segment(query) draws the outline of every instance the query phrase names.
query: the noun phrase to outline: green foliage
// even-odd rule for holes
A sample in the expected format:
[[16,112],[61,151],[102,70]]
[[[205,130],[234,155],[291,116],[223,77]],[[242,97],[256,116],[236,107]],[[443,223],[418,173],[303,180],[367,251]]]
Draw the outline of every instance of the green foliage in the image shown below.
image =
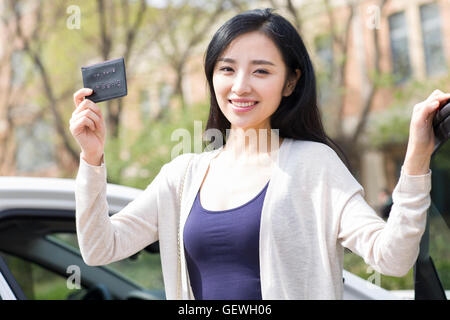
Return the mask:
[[[393,90],[394,98],[392,103],[385,110],[372,113],[367,127],[368,139],[370,145],[377,148],[381,148],[384,146],[394,144],[406,144],[408,139],[410,121],[414,105],[423,101],[437,88],[447,93],[450,82],[450,76],[441,78],[421,80],[412,80],[402,86],[398,86]],[[381,75],[375,76],[374,77],[375,84],[381,87],[391,87],[395,79],[388,75]]]
[[[344,269],[360,277],[365,280],[370,280],[369,278],[375,273],[369,269],[369,265],[366,264],[363,259],[354,253],[349,252],[344,255]],[[380,286],[385,289],[390,290],[413,290],[414,288],[413,269],[411,269],[406,276],[402,277],[395,277],[380,275]]]
[[388,88],[393,86],[395,82],[395,77],[390,73],[377,73],[376,71],[372,71],[371,73],[370,71],[369,77],[376,88]]
[[371,121],[368,122],[368,132],[370,144],[377,148],[381,148],[384,146],[392,144],[403,144],[407,142],[409,133],[409,125],[412,108],[405,107],[401,105],[396,105],[371,116]]
[[137,136],[133,141],[127,141],[122,137],[107,140],[105,148],[105,156],[108,173],[108,178],[110,182],[126,185],[143,189],[151,182],[158,173],[163,165],[171,161],[171,153],[173,148],[181,142],[179,141],[172,141],[172,133],[178,129],[185,129],[190,132],[191,142],[191,151],[186,152],[194,152],[194,121],[202,121],[202,133],[195,132],[197,135],[203,133],[209,112],[209,105],[202,103],[186,108],[182,111],[175,109],[168,109],[161,116],[144,122],[144,129],[131,132]]

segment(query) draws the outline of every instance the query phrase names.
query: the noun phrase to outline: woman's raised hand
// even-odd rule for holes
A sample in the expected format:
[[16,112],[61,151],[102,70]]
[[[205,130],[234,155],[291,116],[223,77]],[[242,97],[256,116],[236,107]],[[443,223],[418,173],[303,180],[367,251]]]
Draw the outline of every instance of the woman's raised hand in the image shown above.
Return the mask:
[[84,98],[92,94],[92,89],[87,88],[82,88],[73,94],[75,109],[70,120],[70,129],[71,133],[79,145],[82,151],[81,155],[85,161],[92,165],[100,165],[104,151],[104,148],[106,136],[106,126],[100,109],[93,101]]
[[416,175],[424,174],[428,172],[432,153],[434,148],[434,133],[432,125],[434,115],[441,105],[450,98],[450,93],[445,93],[439,90],[435,90],[426,100],[415,105],[411,119],[410,128],[410,132],[407,150],[405,158],[404,168],[407,174]]

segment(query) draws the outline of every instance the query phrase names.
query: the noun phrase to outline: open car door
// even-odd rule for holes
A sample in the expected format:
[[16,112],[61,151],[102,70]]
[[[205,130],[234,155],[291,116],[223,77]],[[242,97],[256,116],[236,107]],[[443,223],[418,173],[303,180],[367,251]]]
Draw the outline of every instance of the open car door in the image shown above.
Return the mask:
[[419,256],[414,267],[415,300],[446,300],[450,289],[450,142],[444,143],[440,141],[441,145],[433,155],[431,163],[432,176],[431,205],[428,211],[426,230],[421,240]]

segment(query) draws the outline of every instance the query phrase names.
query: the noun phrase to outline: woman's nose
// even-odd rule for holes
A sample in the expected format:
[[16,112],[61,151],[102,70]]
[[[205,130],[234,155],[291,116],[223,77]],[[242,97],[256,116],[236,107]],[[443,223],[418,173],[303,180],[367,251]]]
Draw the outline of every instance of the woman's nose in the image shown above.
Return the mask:
[[251,88],[248,77],[245,74],[241,73],[236,76],[233,82],[232,91],[237,95],[242,95],[251,92]]

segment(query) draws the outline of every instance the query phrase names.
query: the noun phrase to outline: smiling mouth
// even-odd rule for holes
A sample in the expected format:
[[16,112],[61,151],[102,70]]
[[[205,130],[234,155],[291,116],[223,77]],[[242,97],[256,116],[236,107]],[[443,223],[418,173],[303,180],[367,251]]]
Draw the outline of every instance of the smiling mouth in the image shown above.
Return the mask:
[[230,100],[228,100],[231,104],[239,108],[248,108],[253,106],[257,104],[259,102],[257,101],[241,102]]

